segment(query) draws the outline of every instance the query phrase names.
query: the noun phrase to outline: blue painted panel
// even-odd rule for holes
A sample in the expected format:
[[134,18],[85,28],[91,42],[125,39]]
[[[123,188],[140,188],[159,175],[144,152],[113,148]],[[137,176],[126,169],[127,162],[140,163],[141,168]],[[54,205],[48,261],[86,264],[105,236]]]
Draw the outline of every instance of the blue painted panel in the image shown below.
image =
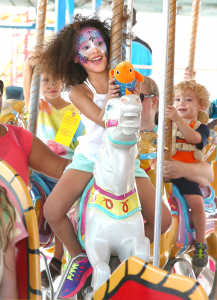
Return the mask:
[[56,17],[55,32],[59,31],[61,29],[65,26],[66,22],[65,13],[66,15],[66,1],[64,0],[55,0],[55,11]]
[[68,11],[69,23],[72,23],[73,21],[73,16],[75,8],[75,5],[74,0],[66,0],[66,6]]

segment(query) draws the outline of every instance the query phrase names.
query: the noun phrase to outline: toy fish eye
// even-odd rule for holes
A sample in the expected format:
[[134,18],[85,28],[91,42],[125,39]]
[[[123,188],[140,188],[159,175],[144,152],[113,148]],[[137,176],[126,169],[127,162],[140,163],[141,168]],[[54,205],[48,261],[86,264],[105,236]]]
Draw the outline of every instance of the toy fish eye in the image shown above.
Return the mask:
[[132,72],[132,68],[131,67],[129,71],[130,71],[131,74]]
[[119,75],[119,71],[117,69],[116,74]]

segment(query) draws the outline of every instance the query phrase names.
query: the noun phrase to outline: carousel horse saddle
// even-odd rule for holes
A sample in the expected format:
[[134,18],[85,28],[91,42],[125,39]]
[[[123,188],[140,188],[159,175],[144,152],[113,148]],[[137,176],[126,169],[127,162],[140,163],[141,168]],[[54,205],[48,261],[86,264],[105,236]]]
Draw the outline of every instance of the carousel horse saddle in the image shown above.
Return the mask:
[[101,211],[110,217],[119,220],[124,219],[130,216],[136,212],[141,209],[140,203],[135,189],[124,195],[116,196],[100,188],[96,183],[93,178],[88,184],[83,193],[80,200],[76,202],[70,212],[69,217],[73,225],[79,241],[82,247],[85,249],[84,242],[85,228],[86,212],[86,208],[93,208],[97,209]]
[[[180,253],[181,254],[189,248],[195,238],[195,230],[194,230],[191,216],[191,212],[188,206],[184,197],[180,193],[178,188],[173,184],[173,200],[176,208],[170,213],[178,215],[179,221],[179,226],[177,234],[176,247],[182,249]],[[216,209],[215,198],[215,194],[213,188],[209,186],[201,189],[204,199],[204,205],[207,217],[209,218],[209,214],[212,214]],[[214,229],[214,222],[206,222],[206,232],[212,232]]]

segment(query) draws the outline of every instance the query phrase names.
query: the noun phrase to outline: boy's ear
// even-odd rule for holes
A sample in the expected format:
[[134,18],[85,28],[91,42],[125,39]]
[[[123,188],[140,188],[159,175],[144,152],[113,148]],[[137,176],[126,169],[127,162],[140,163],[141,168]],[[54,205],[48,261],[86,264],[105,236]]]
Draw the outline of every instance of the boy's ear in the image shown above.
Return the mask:
[[204,109],[204,108],[201,104],[200,107],[199,106],[198,111],[203,111]]

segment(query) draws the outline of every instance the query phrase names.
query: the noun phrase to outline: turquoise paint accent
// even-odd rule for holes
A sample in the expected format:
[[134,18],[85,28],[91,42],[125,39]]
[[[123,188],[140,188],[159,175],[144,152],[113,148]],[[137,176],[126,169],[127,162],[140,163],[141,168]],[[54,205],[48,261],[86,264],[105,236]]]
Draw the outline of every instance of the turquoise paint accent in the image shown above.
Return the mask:
[[137,143],[137,139],[136,141],[128,141],[122,142],[124,141],[113,140],[109,134],[107,130],[107,134],[109,139],[113,144],[128,145],[134,145]]
[[213,207],[211,208],[206,208],[205,206],[205,211],[210,212],[211,212],[215,211],[216,207],[215,200],[214,202],[215,197],[215,193],[214,189],[210,186],[209,187],[211,191],[210,197],[206,198],[204,198],[204,203],[207,204],[213,204]]
[[51,191],[47,186],[43,180],[38,176],[34,174],[32,176],[33,181],[34,180],[40,185],[47,195],[48,196],[51,192]]
[[153,152],[155,153],[140,154],[139,155],[139,159],[142,160],[151,159],[155,159],[157,156],[157,152]]
[[154,129],[152,130],[156,133],[158,130],[158,125],[155,125]]
[[171,211],[171,215],[177,215],[178,217],[178,212],[176,211]]
[[180,253],[180,254],[184,252],[186,250],[188,242],[187,235],[187,231],[191,234],[193,234],[195,230],[190,228],[189,220],[187,210],[187,204],[185,199],[180,193],[178,188],[173,184],[173,192],[174,196],[176,196],[180,201],[183,208],[183,213],[185,221],[185,240],[184,245]]
[[136,212],[142,209],[141,208],[141,207],[136,208],[132,211],[128,213],[125,215],[121,216],[117,216],[113,214],[103,207],[97,204],[90,204],[88,203],[87,207],[90,208],[92,208],[90,207],[96,208],[100,210],[104,213],[110,217],[114,219],[119,220],[127,218]]

